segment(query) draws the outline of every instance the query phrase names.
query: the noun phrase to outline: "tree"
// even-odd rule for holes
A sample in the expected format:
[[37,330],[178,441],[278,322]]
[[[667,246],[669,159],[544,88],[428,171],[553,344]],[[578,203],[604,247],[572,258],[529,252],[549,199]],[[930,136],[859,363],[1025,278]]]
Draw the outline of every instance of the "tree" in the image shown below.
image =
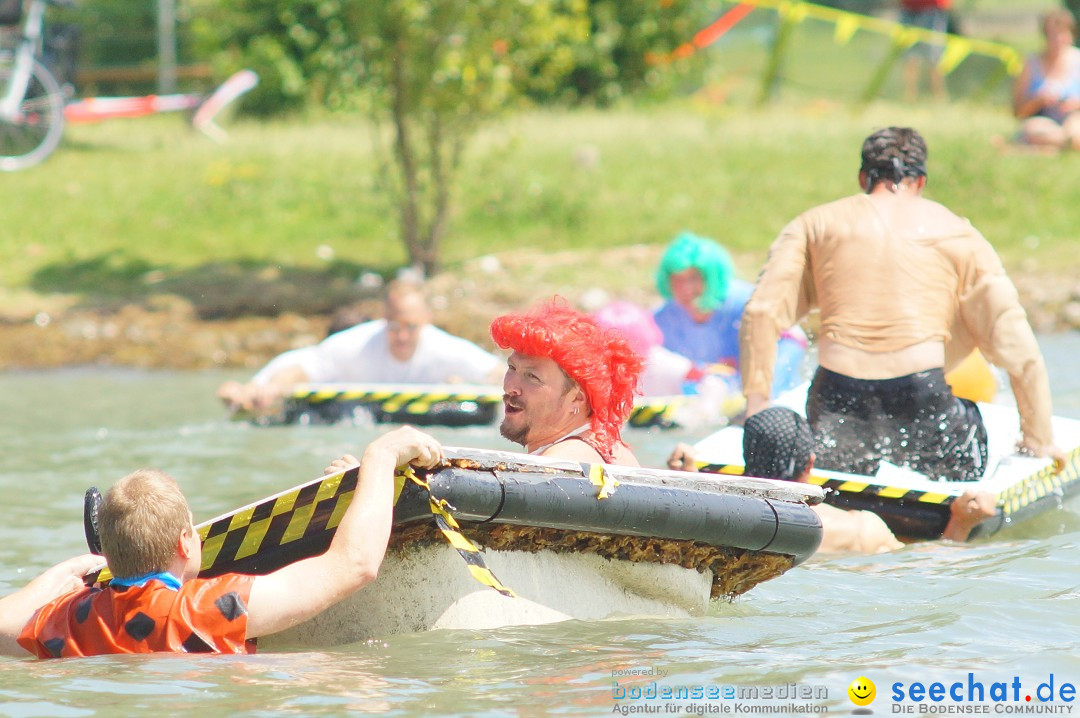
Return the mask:
[[558,51],[584,42],[588,32],[585,0],[469,0],[387,0],[383,2],[361,2],[349,6],[349,26],[357,28],[356,43],[338,48],[337,57],[345,57],[355,72],[344,73],[366,90],[369,115],[390,131],[377,133],[385,145],[382,180],[397,206],[400,233],[412,263],[430,274],[438,269],[441,244],[447,229],[455,179],[466,143],[482,122],[500,113],[518,98],[524,77],[515,76],[515,68],[536,67],[539,74],[557,80],[572,70],[573,54]]
[[[332,107],[360,106],[376,125],[376,146],[380,148],[382,185],[395,203],[401,237],[413,265],[430,274],[438,270],[440,249],[449,221],[454,182],[467,141],[482,123],[515,104],[526,81],[541,77],[556,84],[573,69],[573,48],[585,42],[589,32],[587,0],[299,0],[277,4],[256,0],[234,0],[217,9],[229,19],[207,17],[205,31],[213,35],[213,28],[229,28],[232,52],[269,61],[269,87],[279,89],[315,87],[321,101]],[[285,98],[298,98],[298,92],[284,93]]]
[[673,90],[669,81],[688,78],[694,87],[699,86],[706,61],[704,52],[679,59],[677,67],[667,62],[662,68],[650,63],[650,56],[666,56],[692,39],[696,33],[717,18],[729,6],[721,0],[588,0],[588,11],[590,27],[587,41],[574,48],[574,64],[570,73],[556,85],[543,76],[536,76],[529,80],[527,90],[530,97],[540,101],[587,102],[603,106],[643,92],[666,96]]
[[[663,71],[646,63],[647,53],[668,54],[710,21],[724,4],[716,0],[275,0],[186,0],[194,32],[230,71],[246,65],[261,74],[260,86],[244,101],[244,109],[269,114],[298,107],[311,99],[337,109],[360,109],[375,123],[382,184],[394,202],[401,236],[411,262],[428,273],[436,271],[452,208],[454,182],[467,141],[479,127],[524,98],[541,102],[612,102],[635,90],[657,85]],[[700,54],[693,59],[699,74],[704,61]]]

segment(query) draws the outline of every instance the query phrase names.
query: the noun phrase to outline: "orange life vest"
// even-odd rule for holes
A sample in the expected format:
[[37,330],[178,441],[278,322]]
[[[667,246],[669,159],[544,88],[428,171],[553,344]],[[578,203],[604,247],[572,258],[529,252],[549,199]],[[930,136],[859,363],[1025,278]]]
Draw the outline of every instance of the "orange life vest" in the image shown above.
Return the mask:
[[140,586],[83,588],[61,596],[38,610],[17,639],[20,645],[40,658],[52,658],[123,653],[178,652],[199,653],[255,653],[255,640],[247,640],[247,603],[255,576],[227,574],[214,578],[189,580],[176,591],[155,578]]

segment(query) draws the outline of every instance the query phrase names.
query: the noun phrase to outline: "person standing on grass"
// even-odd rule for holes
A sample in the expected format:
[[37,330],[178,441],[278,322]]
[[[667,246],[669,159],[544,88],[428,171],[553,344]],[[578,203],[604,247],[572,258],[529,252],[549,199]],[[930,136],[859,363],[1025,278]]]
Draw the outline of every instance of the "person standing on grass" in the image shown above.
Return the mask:
[[[948,99],[944,76],[937,66],[942,54],[942,45],[923,42],[920,41],[910,48],[905,61],[904,72],[905,100],[909,102],[915,101],[919,94],[920,77],[922,66],[926,64],[932,92],[935,99],[942,101]],[[952,0],[900,0],[900,23],[908,26],[939,33],[947,33],[949,25],[949,10]]]

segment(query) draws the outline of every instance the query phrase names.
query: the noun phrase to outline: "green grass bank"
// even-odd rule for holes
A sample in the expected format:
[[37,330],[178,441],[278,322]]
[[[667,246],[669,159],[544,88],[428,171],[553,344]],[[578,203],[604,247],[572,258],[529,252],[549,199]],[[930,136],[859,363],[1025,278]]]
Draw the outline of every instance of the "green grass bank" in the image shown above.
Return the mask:
[[[456,193],[456,207],[443,253],[449,272],[461,261],[488,253],[525,248],[550,251],[664,243],[683,228],[714,237],[736,252],[759,256],[786,221],[806,207],[856,190],[859,143],[868,132],[891,123],[916,126],[931,145],[929,195],[972,219],[1012,266],[1022,262],[1029,268],[1066,269],[1080,262],[1072,245],[1080,231],[1080,157],[1001,153],[990,139],[1011,134],[1014,123],[1003,109],[960,105],[907,108],[880,104],[856,115],[846,106],[821,101],[761,111],[688,102],[654,109],[529,113],[491,126],[474,138]],[[355,117],[232,126],[229,143],[217,146],[187,129],[177,116],[70,128],[64,144],[46,164],[28,171],[0,176],[0,190],[8,199],[0,247],[0,281],[7,288],[131,298],[165,279],[211,264],[261,270],[351,273],[361,267],[387,272],[404,262],[390,205],[378,187],[368,128]]]
[[[459,282],[477,273],[470,261],[491,253],[502,259],[494,276],[476,281],[474,289],[487,291],[489,305],[592,287],[646,300],[652,296],[652,262],[662,246],[684,228],[717,239],[733,251],[745,275],[754,276],[774,235],[806,207],[856,191],[859,146],[869,131],[891,124],[915,126],[926,135],[930,148],[928,195],[966,216],[990,239],[1014,273],[1042,277],[1075,277],[1080,257],[1074,249],[1080,230],[1080,155],[1052,157],[999,150],[991,138],[1010,136],[1015,124],[1003,107],[954,104],[912,107],[880,102],[858,113],[845,104],[816,100],[757,110],[694,98],[657,107],[553,112],[537,111],[505,119],[480,131],[469,147],[444,248],[445,282],[459,283],[451,293],[460,298],[470,290]],[[39,168],[0,177],[0,191],[8,198],[0,240],[0,315],[10,325],[81,308],[110,312],[128,304],[149,305],[179,296],[203,319],[324,313],[359,295],[355,281],[364,270],[389,275],[404,262],[391,207],[379,188],[370,130],[359,117],[331,117],[270,123],[234,122],[228,142],[217,146],[173,116],[71,127],[57,153]]]

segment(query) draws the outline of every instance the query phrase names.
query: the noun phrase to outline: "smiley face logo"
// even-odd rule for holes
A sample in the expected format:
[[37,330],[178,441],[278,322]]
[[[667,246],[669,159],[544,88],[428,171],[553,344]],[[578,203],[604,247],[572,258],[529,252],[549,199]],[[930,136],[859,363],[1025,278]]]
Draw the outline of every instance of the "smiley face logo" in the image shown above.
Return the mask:
[[848,686],[848,695],[853,704],[860,706],[866,706],[873,702],[876,696],[876,687],[874,683],[865,677],[860,676]]

